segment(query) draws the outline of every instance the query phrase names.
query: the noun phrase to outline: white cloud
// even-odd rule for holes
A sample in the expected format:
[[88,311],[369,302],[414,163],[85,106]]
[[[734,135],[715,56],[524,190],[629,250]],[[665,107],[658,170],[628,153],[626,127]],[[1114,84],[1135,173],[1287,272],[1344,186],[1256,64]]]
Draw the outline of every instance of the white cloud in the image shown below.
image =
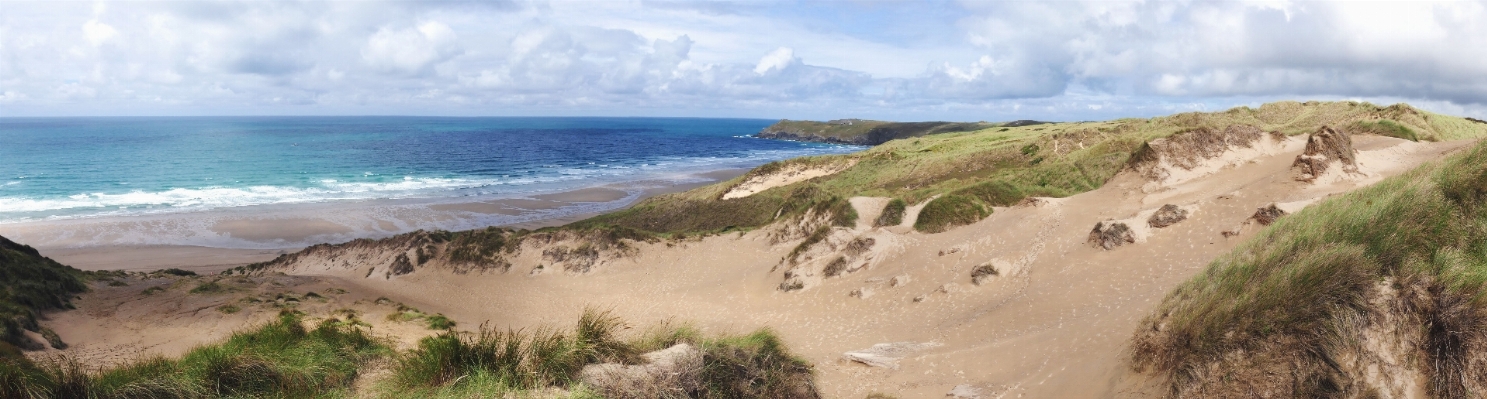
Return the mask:
[[802,62],[794,56],[793,49],[785,47],[780,47],[761,58],[753,70],[757,75],[765,75],[773,71],[777,73],[785,69],[794,64]]
[[382,28],[368,38],[361,52],[362,59],[374,68],[405,73],[422,73],[428,71],[433,65],[447,60],[459,53],[456,34],[449,26],[436,21],[428,21],[413,27],[397,30]]
[[82,25],[83,32],[88,42],[95,46],[99,45],[108,40],[118,35],[118,31],[111,26],[100,22],[96,20],[90,20]]
[[1487,100],[1487,20],[1487,1],[1341,3],[1252,0],[1240,2],[1155,2],[1143,1],[911,3],[907,2],[828,3],[803,9],[789,3],[583,2],[98,2],[91,9],[64,2],[7,2],[0,25],[0,114],[364,113],[597,114],[988,119],[1059,116],[1070,120],[1233,105],[1278,98],[1355,98],[1412,102],[1483,117]]

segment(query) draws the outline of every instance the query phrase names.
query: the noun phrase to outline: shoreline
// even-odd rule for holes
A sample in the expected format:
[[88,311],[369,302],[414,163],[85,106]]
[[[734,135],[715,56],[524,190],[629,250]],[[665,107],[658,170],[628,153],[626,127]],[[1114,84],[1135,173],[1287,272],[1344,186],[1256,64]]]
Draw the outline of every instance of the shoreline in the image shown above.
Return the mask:
[[198,212],[42,221],[0,224],[0,235],[38,249],[43,255],[78,269],[142,271],[176,268],[212,274],[237,266],[266,261],[314,244],[344,242],[362,238],[377,239],[422,229],[467,230],[492,226],[525,229],[559,226],[622,209],[654,196],[684,191],[730,179],[744,174],[750,169],[732,168],[681,174],[679,179],[651,179],[605,184],[557,192],[514,197],[431,198],[250,206]]

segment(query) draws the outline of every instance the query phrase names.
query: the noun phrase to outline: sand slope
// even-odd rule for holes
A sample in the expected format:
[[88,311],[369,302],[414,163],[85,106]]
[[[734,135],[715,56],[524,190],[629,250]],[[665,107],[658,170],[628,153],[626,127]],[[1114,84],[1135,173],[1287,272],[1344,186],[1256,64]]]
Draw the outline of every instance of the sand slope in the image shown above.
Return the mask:
[[[1259,208],[1277,202],[1293,208],[1391,176],[1463,146],[1466,142],[1420,143],[1375,136],[1355,136],[1359,171],[1307,183],[1294,180],[1290,166],[1301,150],[1298,140],[1280,140],[1205,161],[1169,180],[1156,183],[1136,173],[1123,173],[1098,190],[1060,199],[1047,199],[1002,209],[980,222],[931,236],[896,227],[872,228],[870,223],[836,230],[822,246],[806,252],[802,273],[815,273],[813,283],[795,292],[779,290],[788,270],[781,262],[799,241],[775,243],[770,230],[639,245],[633,255],[610,260],[587,273],[531,272],[546,261],[535,255],[518,258],[509,271],[465,274],[427,267],[402,276],[366,273],[369,265],[349,265],[346,258],[305,256],[283,271],[368,297],[384,296],[449,316],[466,326],[524,327],[569,323],[588,305],[607,307],[639,326],[669,319],[691,321],[708,331],[745,331],[768,325],[818,368],[818,382],[827,397],[860,398],[873,391],[908,397],[943,397],[952,391],[982,397],[1149,397],[1162,393],[1125,366],[1126,343],[1139,320],[1173,288],[1262,227],[1243,224]],[[95,302],[84,301],[81,312],[62,313],[47,322],[70,342],[126,342],[109,334],[180,334],[198,321],[156,316],[155,326],[118,331],[67,327],[105,324],[126,316],[88,310]],[[1095,223],[1114,219],[1137,225],[1165,203],[1191,210],[1186,221],[1161,229],[1136,226],[1142,239],[1107,251],[1085,243]],[[872,248],[854,256],[866,265],[830,278],[818,270],[860,238],[874,238]],[[892,357],[893,367],[876,367],[843,357],[848,352]],[[979,265],[993,265],[998,273],[974,285],[970,273]],[[230,322],[218,320],[216,330],[228,329]],[[109,295],[102,290],[88,297]]]

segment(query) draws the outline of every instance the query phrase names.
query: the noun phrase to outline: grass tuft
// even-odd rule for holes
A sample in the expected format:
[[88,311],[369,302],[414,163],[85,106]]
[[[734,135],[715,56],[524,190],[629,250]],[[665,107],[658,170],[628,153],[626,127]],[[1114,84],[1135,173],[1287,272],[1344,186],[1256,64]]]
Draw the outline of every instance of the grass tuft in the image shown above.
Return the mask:
[[225,292],[229,290],[228,286],[220,284],[218,280],[214,280],[209,282],[201,284],[188,291],[193,294],[216,294]]
[[887,203],[879,217],[874,222],[875,226],[896,226],[902,223],[904,215],[906,211],[907,205],[904,200],[895,198]]
[[156,271],[155,273],[170,275],[181,277],[197,276],[197,273],[192,271],[175,268],[169,268]]
[[426,316],[425,319],[429,329],[436,330],[449,330],[454,328],[457,324],[456,322],[441,314],[436,314],[434,315]]
[[694,397],[707,398],[812,398],[819,397],[814,386],[812,367],[808,363],[790,354],[776,334],[768,329],[761,329],[745,336],[725,337],[703,342],[704,363],[701,377],[705,392]]
[[832,230],[830,226],[820,226],[810,234],[787,255],[786,259],[795,262],[799,256],[809,250],[810,247],[823,241],[829,237]]
[[622,340],[618,334],[626,324],[609,312],[587,309],[571,332],[542,329],[531,331],[510,330],[502,332],[483,326],[475,333],[447,332],[421,340],[416,348],[399,358],[382,390],[389,397],[428,396],[438,398],[486,397],[507,394],[519,396],[544,389],[565,388],[576,397],[598,397],[603,391],[602,387],[586,387],[578,382],[578,375],[584,366],[603,362],[627,364],[643,363],[640,353],[660,350],[685,342],[699,348],[703,357],[701,369],[685,373],[698,376],[695,391],[684,392],[687,398],[816,398],[811,367],[789,353],[778,337],[766,329],[743,336],[705,337],[690,325],[662,323],[647,329],[632,340]]
[[1353,134],[1366,133],[1398,138],[1417,142],[1421,139],[1417,133],[1409,127],[1391,120],[1378,120],[1376,121],[1363,121],[1355,122],[1352,126],[1349,133]]
[[928,233],[937,233],[946,231],[953,227],[971,224],[980,221],[991,214],[991,210],[975,197],[968,195],[951,193],[941,196],[929,202],[920,212],[914,226],[916,230]]

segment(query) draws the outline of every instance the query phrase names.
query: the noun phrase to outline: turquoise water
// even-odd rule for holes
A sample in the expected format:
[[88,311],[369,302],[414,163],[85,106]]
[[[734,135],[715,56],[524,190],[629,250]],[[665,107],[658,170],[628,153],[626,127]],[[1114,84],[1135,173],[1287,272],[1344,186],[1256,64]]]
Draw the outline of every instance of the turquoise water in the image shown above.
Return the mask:
[[485,196],[512,197],[652,178],[684,172],[749,167],[791,157],[858,151],[860,147],[773,141],[746,137],[773,123],[769,120],[653,118],[457,118],[401,117],[176,117],[164,118],[0,118],[0,223],[25,221],[178,212],[261,205],[387,199]]

